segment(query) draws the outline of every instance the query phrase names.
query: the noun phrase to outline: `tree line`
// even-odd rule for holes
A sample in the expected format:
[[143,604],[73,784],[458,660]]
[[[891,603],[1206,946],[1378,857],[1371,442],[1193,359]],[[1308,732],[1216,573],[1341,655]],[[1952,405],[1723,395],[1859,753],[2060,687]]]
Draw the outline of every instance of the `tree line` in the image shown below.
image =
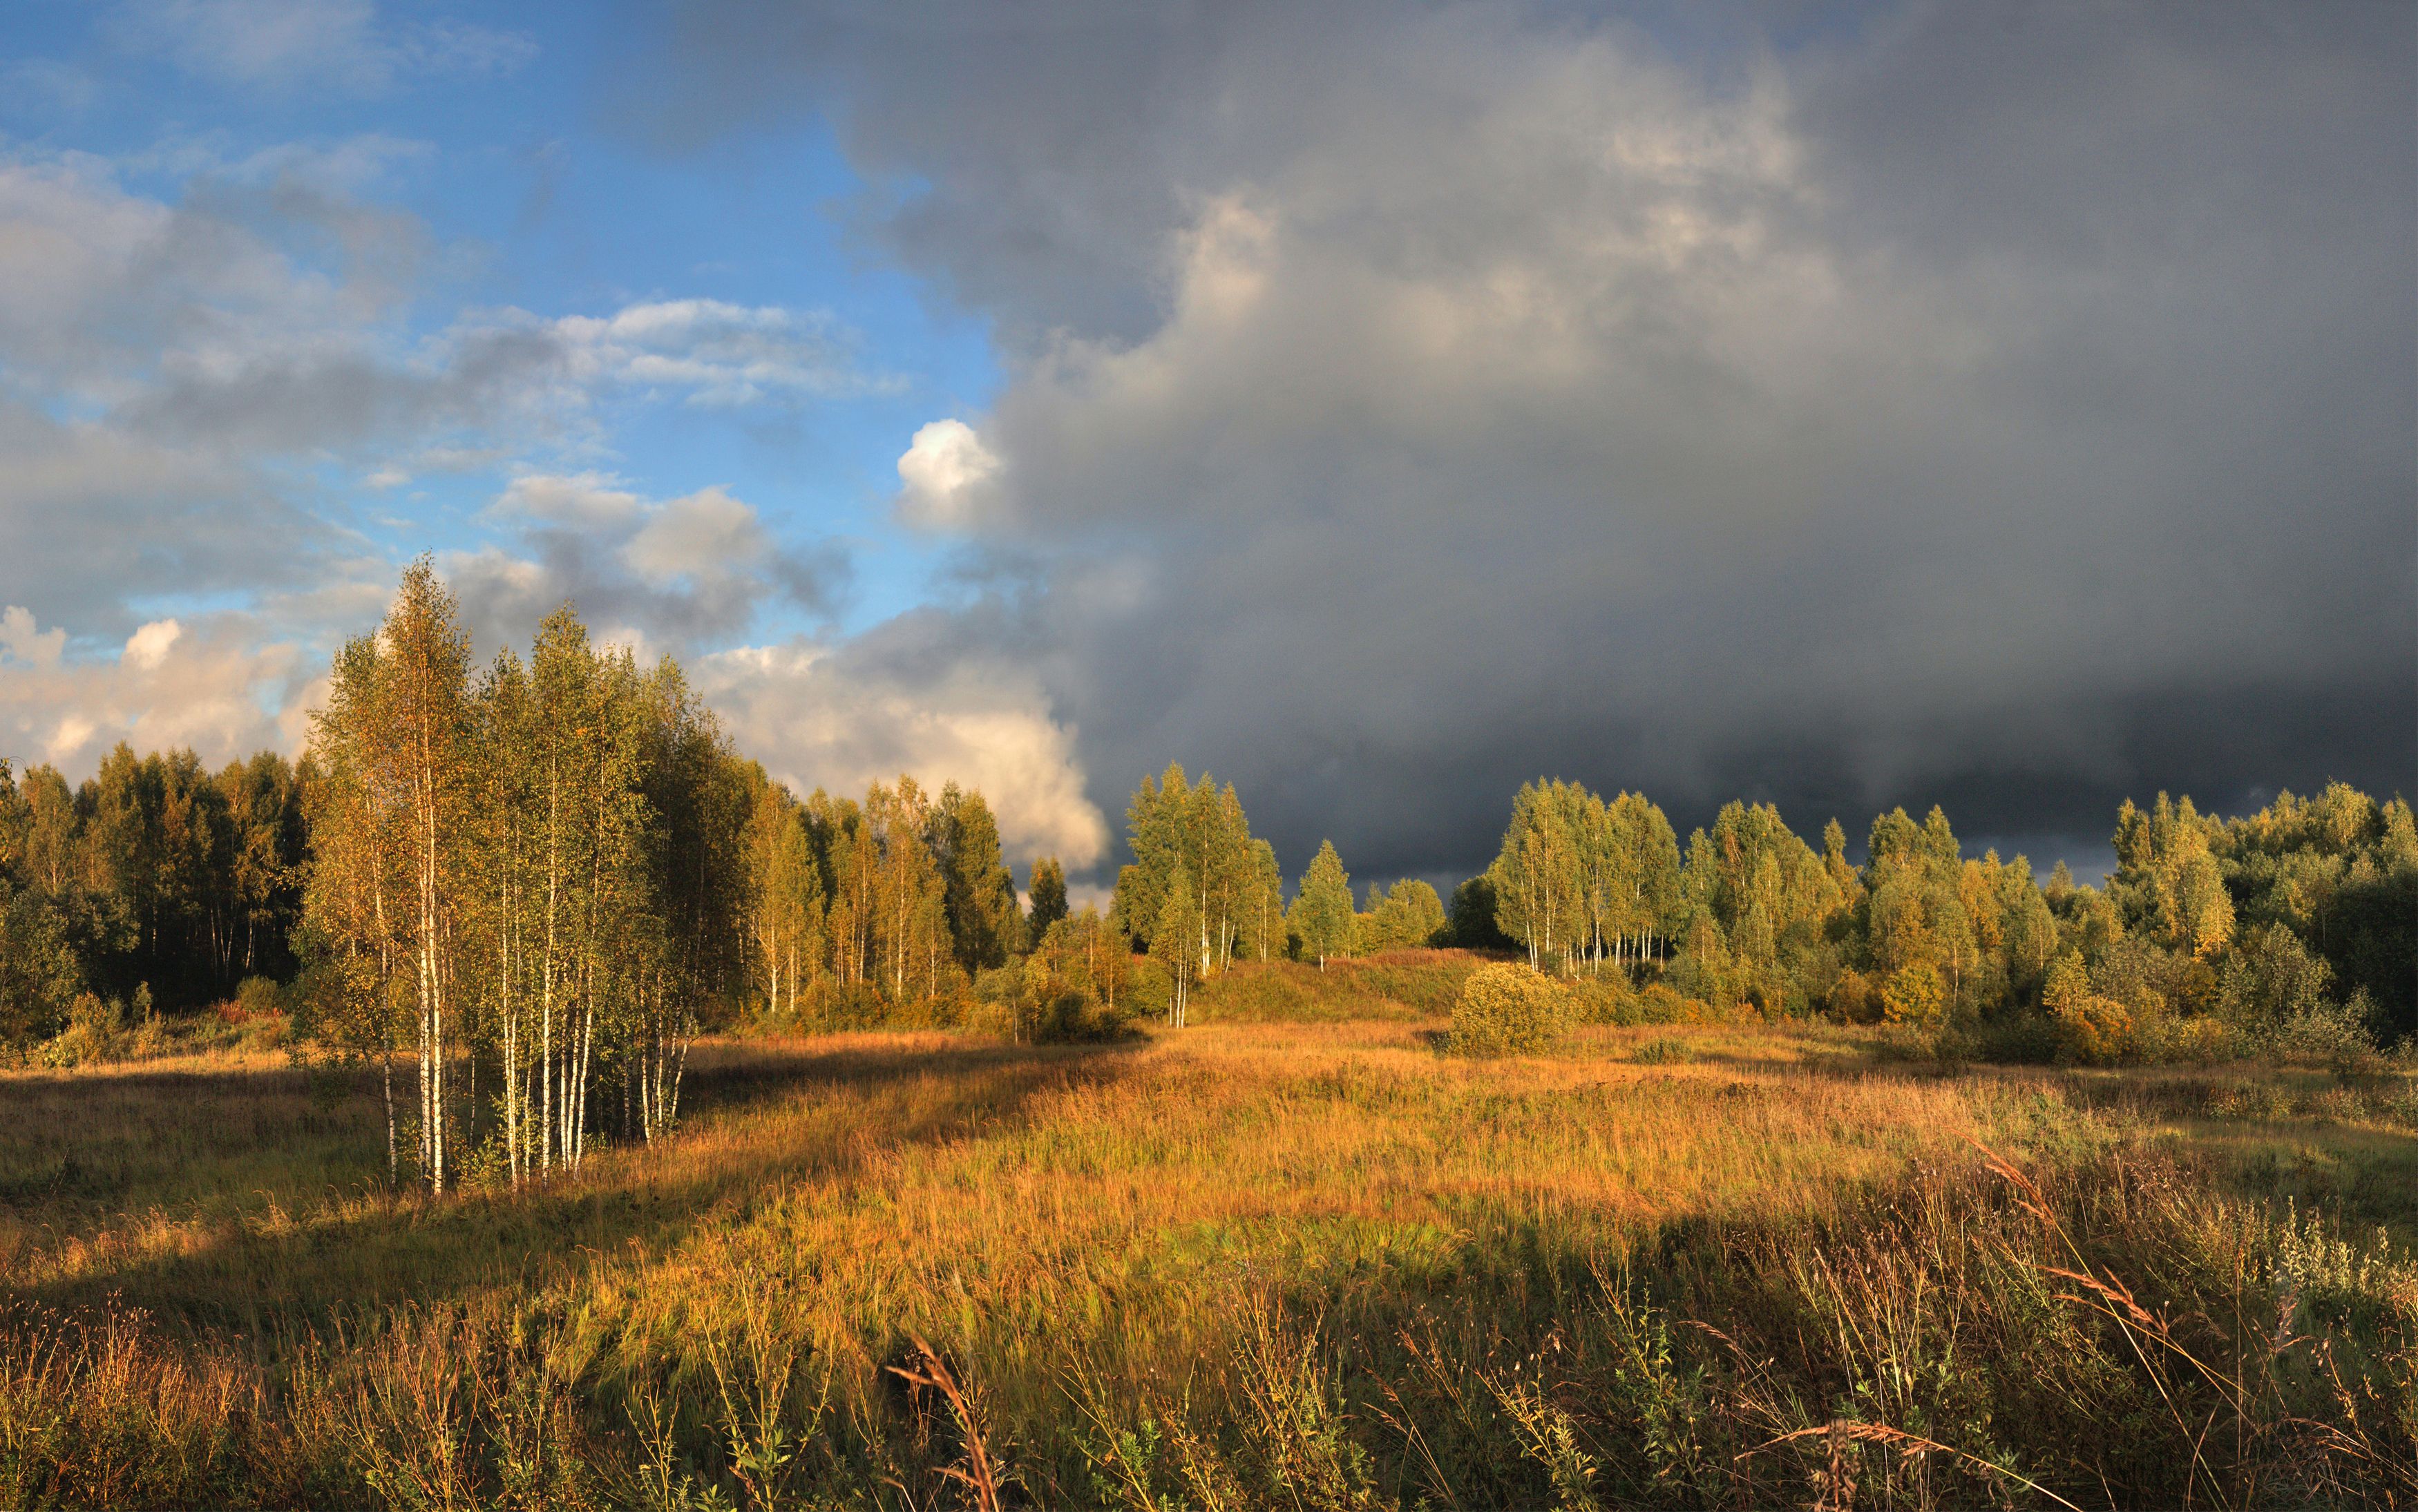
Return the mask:
[[72,788],[52,766],[37,765],[19,775],[0,758],[0,1035],[13,1041],[52,1031],[54,1015],[84,991],[162,1010],[179,1010],[229,997],[246,976],[290,977],[296,965],[289,942],[300,902],[296,879],[305,846],[301,771],[268,751],[209,773],[189,750],[138,756],[122,742],[104,758],[95,775]]
[[2198,813],[2188,798],[2120,806],[2113,837],[2118,864],[2104,887],[2077,883],[2062,861],[2042,880],[2024,857],[1967,859],[1945,814],[1935,806],[1920,823],[1899,808],[1873,821],[1861,864],[1850,861],[1836,819],[1826,825],[1819,852],[1790,831],[1774,806],[1730,802],[1680,850],[1661,811],[1633,793],[1605,801],[1576,784],[1541,780],[1521,789],[1496,859],[1455,912],[1462,938],[1476,942],[1490,922],[1542,970],[1653,976],[1717,1008],[1964,1029],[2018,1049],[2024,1036],[2054,1035],[2087,1056],[2191,1050],[2191,1039],[2242,1047],[2418,1032],[2418,833],[2407,801],[2379,802],[2341,783],[2308,800],[2286,792],[2255,815],[2227,820]]

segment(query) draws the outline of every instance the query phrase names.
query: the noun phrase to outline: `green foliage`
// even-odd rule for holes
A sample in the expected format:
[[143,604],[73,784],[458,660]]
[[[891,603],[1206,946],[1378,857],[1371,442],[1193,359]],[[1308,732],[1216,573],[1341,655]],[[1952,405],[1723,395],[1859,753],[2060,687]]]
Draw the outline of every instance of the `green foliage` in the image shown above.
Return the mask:
[[285,990],[273,980],[261,977],[250,977],[240,984],[233,1000],[237,1011],[247,1018],[266,1018],[283,1016],[287,1012]]
[[1110,929],[1095,909],[1087,906],[1080,915],[1051,920],[1022,963],[998,975],[1014,979],[1014,1037],[1069,1042],[1101,1041],[1124,1036],[1140,1006],[1133,989],[1133,959],[1125,938]]
[[1300,939],[1302,952],[1324,965],[1329,958],[1348,956],[1353,953],[1357,928],[1349,878],[1331,842],[1324,841],[1302,879],[1287,920],[1293,933]]
[[2178,805],[2161,792],[2152,809],[2145,814],[2128,801],[2120,807],[2115,837],[2118,864],[2107,890],[2130,929],[2144,931],[2170,950],[2206,957],[2220,952],[2233,936],[2235,913],[2211,849],[2211,840],[2223,832],[2217,821],[2199,817],[2187,796]]
[[1066,888],[1064,871],[1056,857],[1045,857],[1034,860],[1030,870],[1028,886],[1031,907],[1026,921],[1026,933],[1029,940],[1036,942],[1043,939],[1050,925],[1068,917]]
[[2389,1040],[2418,1034],[2418,829],[2408,802],[2398,798],[2380,803],[2338,782],[2312,800],[2285,792],[2258,814],[2228,821],[2209,839],[2243,929],[2280,924],[2326,964],[2342,994],[2364,989],[2376,1007],[2377,1030]]
[[1192,939],[1196,979],[1212,975],[1238,958],[1269,959],[1281,942],[1274,931],[1280,884],[1271,849],[1252,836],[1238,796],[1230,783],[1221,792],[1208,773],[1188,785],[1182,766],[1171,763],[1160,779],[1144,778],[1128,807],[1129,843],[1136,862],[1121,869],[1109,915],[1110,924],[1156,955],[1161,919],[1168,915],[1168,893],[1180,870],[1193,894],[1179,912]]
[[1152,930],[1150,955],[1165,970],[1171,989],[1168,1020],[1174,1027],[1183,1027],[1190,988],[1198,979],[1204,924],[1198,893],[1188,870],[1179,862],[1164,887],[1162,907]]
[[52,901],[32,888],[18,885],[0,872],[0,1049],[18,1049],[55,1033],[85,984],[84,971]]
[[1517,944],[1498,924],[1494,883],[1491,877],[1481,876],[1466,879],[1456,888],[1449,905],[1447,927],[1450,944],[1464,950],[1509,950]]
[[[34,976],[56,976],[58,950],[69,952],[68,969],[79,985],[125,999],[141,983],[156,984],[161,1006],[178,1012],[224,997],[247,973],[290,977],[296,965],[288,944],[299,900],[294,878],[306,844],[301,795],[309,774],[267,751],[210,774],[189,750],[138,756],[121,743],[103,759],[96,775],[72,790],[54,769],[38,765],[19,779],[0,761],[0,924]],[[5,1006],[11,987],[0,982],[0,1034],[22,1046],[35,1030],[8,1026],[26,1015]],[[19,970],[15,999],[27,1012],[38,994]],[[55,1021],[62,999],[46,1010]]]
[[1448,930],[1443,904],[1431,885],[1420,879],[1402,879],[1382,893],[1371,882],[1368,909],[1356,919],[1356,954],[1370,955],[1391,950],[1432,947],[1442,943]]
[[1622,793],[1608,803],[1578,784],[1540,781],[1524,786],[1514,799],[1512,820],[1488,875],[1498,929],[1528,950],[1531,966],[1573,971],[1582,961],[1599,966],[1607,956],[1624,967],[1652,955],[1656,939],[1673,931],[1683,918],[1679,859],[1672,831],[1661,811],[1640,795]]
[[[931,821],[934,852],[942,877],[952,952],[958,964],[970,972],[1001,966],[1021,940],[1022,927],[1012,876],[1002,862],[997,823],[981,793],[963,791],[953,783],[945,785]],[[1064,878],[1058,887],[1058,914],[1064,916]]]
[[1565,990],[1529,967],[1510,964],[1492,964],[1476,970],[1464,984],[1453,1010],[1452,1028],[1446,1043],[1449,1053],[1474,1057],[1531,1054],[1551,1048],[1567,1035],[1571,1009]]
[[1945,1012],[1947,988],[1936,969],[1927,962],[1916,961],[1902,967],[1890,977],[1882,991],[1886,1021],[1923,1029],[1937,1026]]

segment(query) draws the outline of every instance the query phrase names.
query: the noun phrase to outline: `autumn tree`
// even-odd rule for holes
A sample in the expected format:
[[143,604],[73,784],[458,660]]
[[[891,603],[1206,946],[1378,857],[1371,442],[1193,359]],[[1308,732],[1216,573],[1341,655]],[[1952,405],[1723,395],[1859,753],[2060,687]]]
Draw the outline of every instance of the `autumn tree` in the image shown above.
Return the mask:
[[812,990],[827,971],[827,909],[822,874],[804,809],[788,788],[767,778],[759,766],[744,764],[747,815],[744,832],[747,879],[747,924],[756,989],[771,1016],[795,1022],[800,1018],[802,990]]
[[1420,879],[1405,878],[1382,891],[1371,882],[1368,909],[1356,920],[1358,949],[1362,955],[1434,944],[1446,927],[1443,903],[1431,885]]
[[1512,818],[1489,878],[1495,891],[1497,926],[1527,949],[1531,968],[1567,970],[1587,932],[1586,877],[1582,847],[1588,794],[1573,784],[1539,781],[1524,785],[1514,799]]
[[1242,884],[1242,895],[1235,910],[1238,931],[1236,951],[1245,959],[1265,962],[1284,955],[1288,933],[1280,870],[1272,846],[1265,839],[1252,839]]
[[1316,956],[1323,970],[1329,956],[1350,956],[1356,925],[1349,878],[1331,842],[1324,841],[1301,879],[1288,922],[1293,934],[1300,939],[1304,953]]
[[1169,1024],[1181,1029],[1186,1023],[1190,990],[1201,975],[1198,944],[1201,924],[1199,894],[1189,872],[1179,861],[1163,892],[1162,908],[1152,933],[1151,954],[1167,970],[1171,985]]
[[1236,790],[1230,784],[1221,789],[1205,771],[1197,784],[1188,782],[1181,765],[1171,763],[1159,779],[1145,777],[1128,807],[1129,846],[1136,860],[1120,871],[1110,916],[1114,924],[1156,955],[1159,919],[1169,915],[1166,894],[1179,870],[1194,894],[1178,912],[1187,923],[1196,979],[1221,970],[1254,943],[1262,954],[1267,950],[1268,883],[1273,859],[1261,857]]

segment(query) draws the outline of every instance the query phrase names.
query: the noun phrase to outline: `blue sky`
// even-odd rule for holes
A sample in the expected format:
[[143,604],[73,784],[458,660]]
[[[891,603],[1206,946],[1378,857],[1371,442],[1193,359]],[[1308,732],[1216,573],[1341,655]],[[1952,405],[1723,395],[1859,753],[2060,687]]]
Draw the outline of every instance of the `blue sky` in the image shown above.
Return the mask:
[[[321,506],[394,556],[473,548],[490,529],[482,517],[514,471],[553,466],[609,474],[633,492],[667,499],[716,483],[754,506],[776,538],[847,542],[854,565],[838,628],[862,628],[928,596],[940,548],[891,524],[896,461],[915,429],[937,416],[979,410],[998,380],[981,318],[933,298],[915,276],[853,250],[836,205],[863,185],[811,114],[678,152],[651,148],[614,121],[643,79],[591,6],[118,6],[33,0],[10,10],[0,124],[20,154],[98,157],[127,191],[171,204],[219,178],[275,175],[279,159],[309,160],[345,194],[409,218],[421,266],[393,323],[399,345],[436,335],[467,310],[509,307],[544,318],[603,314],[648,301],[703,299],[786,310],[822,323],[856,383],[842,394],[709,405],[636,386],[598,404],[596,433],[554,451],[526,445],[465,471],[415,470],[405,456],[314,468]],[[795,603],[772,603],[758,628],[776,634],[820,621]],[[146,613],[207,607],[230,596],[162,593],[140,600]],[[295,30],[286,41],[231,34]],[[408,470],[409,483],[386,484],[379,473]]]

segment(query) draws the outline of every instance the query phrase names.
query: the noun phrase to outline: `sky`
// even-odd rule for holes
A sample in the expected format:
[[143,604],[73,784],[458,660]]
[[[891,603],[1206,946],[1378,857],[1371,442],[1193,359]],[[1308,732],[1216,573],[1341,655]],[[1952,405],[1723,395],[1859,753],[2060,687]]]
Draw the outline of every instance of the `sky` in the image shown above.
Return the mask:
[[1201,0],[667,0],[480,6],[436,0],[16,0],[0,18],[0,756],[87,775],[111,745],[299,753],[333,647],[375,627],[404,563],[433,553],[484,657],[570,600],[600,636],[680,658],[742,752],[794,787],[852,790],[899,771],[982,788],[1018,864],[1052,853],[1094,886],[1113,877],[1125,796],[1170,760],[1233,782],[1289,872],[1331,836],[1356,878],[1456,879],[1485,864],[1521,781],[1553,775],[1655,797],[1685,830],[1729,798],[1774,802],[1800,833],[1942,803],[1967,842],[2104,869],[2117,802],[2170,789],[2228,813],[2333,781],[2418,793],[2418,9],[2380,6],[1213,4]]

